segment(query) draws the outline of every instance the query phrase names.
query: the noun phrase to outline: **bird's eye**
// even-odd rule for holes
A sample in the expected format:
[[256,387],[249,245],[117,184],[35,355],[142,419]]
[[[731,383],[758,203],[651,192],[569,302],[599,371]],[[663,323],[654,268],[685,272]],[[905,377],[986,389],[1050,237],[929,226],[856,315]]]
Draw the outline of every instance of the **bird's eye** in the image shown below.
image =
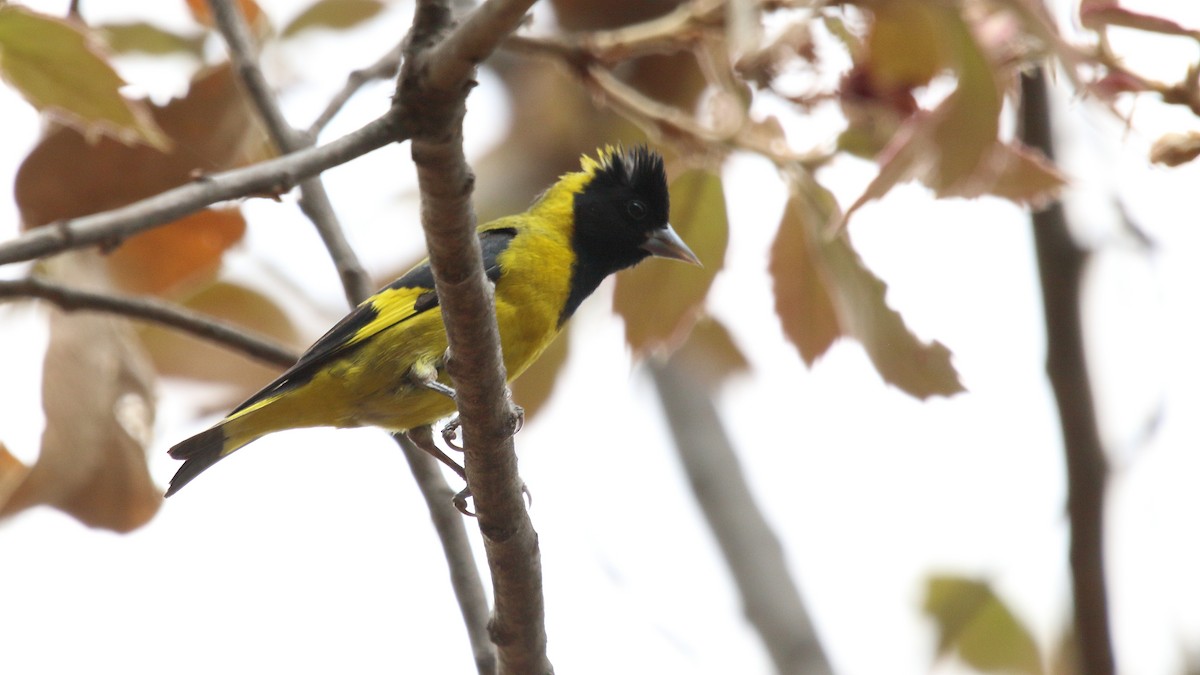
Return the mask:
[[626,207],[628,215],[635,220],[640,220],[646,217],[648,210],[645,204],[639,200],[632,200],[627,203]]

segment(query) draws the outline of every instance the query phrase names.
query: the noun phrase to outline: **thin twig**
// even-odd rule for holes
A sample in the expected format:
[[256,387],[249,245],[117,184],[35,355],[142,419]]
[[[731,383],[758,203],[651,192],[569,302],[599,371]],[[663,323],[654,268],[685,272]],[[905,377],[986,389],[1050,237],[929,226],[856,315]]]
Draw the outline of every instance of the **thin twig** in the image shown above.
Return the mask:
[[[272,139],[283,153],[292,153],[311,146],[314,140],[292,127],[286,119],[254,55],[255,51],[249,28],[232,0],[208,0],[216,24],[225,40],[233,63]],[[313,222],[340,275],[348,299],[352,304],[365,298],[373,289],[368,275],[346,239],[320,177],[314,176],[301,180],[299,205],[304,214]]]
[[192,182],[116,209],[78,218],[62,220],[31,230],[16,238],[0,244],[0,265],[39,258],[66,250],[95,246],[113,247],[134,234],[166,224],[217,202],[261,194],[281,194],[291,189],[298,179],[317,174],[409,136],[395,110],[391,110],[357,130],[325,145],[296,152],[245,167],[200,177]]
[[[1049,207],[1032,215],[1047,333],[1047,373],[1057,403],[1063,436],[1067,475],[1067,509],[1070,526],[1070,562],[1073,590],[1075,631],[1077,637],[1082,675],[1111,675],[1115,670],[1109,619],[1104,560],[1104,507],[1108,466],[1099,435],[1085,356],[1081,309],[1081,284],[1088,254],[1072,238],[1061,202],[1056,202]],[[1047,87],[1042,69],[1022,76],[1022,139],[1028,146],[1040,149],[1049,159],[1054,157]]]
[[0,281],[0,298],[39,298],[50,302],[66,311],[96,311],[125,316],[171,327],[221,345],[268,364],[286,367],[295,363],[299,355],[270,339],[245,328],[232,326],[209,316],[151,297],[135,297],[103,294],[69,287],[34,278]]
[[796,585],[792,578],[779,540],[756,503],[710,395],[675,362],[658,364],[651,362],[650,369],[674,439],[677,452],[696,499],[716,539],[739,591],[746,616],[763,641],[779,675],[820,675],[833,672],[818,640]]
[[472,12],[447,36],[452,14],[446,0],[420,0],[417,7],[396,97],[406,123],[419,126],[411,142],[422,202],[422,221],[452,357],[446,366],[455,385],[466,450],[465,464],[492,577],[496,607],[489,631],[498,651],[500,675],[552,673],[547,656],[540,560],[537,538],[525,506],[512,438],[518,418],[507,391],[493,304],[483,269],[471,200],[474,179],[462,151],[462,127],[466,95],[473,84],[474,68],[520,25],[533,0],[492,0]]
[[454,493],[447,485],[436,459],[418,447],[403,434],[393,434],[394,438],[403,451],[428,507],[433,524],[442,544],[452,584],[456,594],[478,670],[480,675],[494,675],[496,671],[496,655],[488,633],[489,606],[483,590],[482,581],[472,553],[463,518],[453,503]]
[[364,68],[352,71],[342,89],[331,99],[322,112],[314,121],[307,131],[310,138],[316,139],[328,124],[342,109],[351,98],[367,83],[374,80],[391,78],[396,76],[401,61],[402,45],[398,44],[372,64]]

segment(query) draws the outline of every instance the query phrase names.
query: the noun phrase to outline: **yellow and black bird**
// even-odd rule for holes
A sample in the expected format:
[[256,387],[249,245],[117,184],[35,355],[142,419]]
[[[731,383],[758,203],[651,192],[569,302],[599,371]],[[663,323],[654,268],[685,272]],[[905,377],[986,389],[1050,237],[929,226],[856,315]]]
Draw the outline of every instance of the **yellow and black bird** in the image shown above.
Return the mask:
[[[566,174],[538,198],[527,212],[489,222],[477,228],[487,276],[494,285],[494,300],[503,356],[509,379],[517,377],[539,357],[583,301],[609,275],[653,256],[700,263],[668,223],[669,197],[662,156],[641,146],[627,149],[609,147],[581,160],[582,171]],[[286,429],[321,426],[344,427],[375,426],[398,432],[434,423],[455,411],[444,366],[447,340],[430,266],[426,260],[361,304],[308,349],[290,369],[230,413],[220,423],[170,448],[169,455],[184,461],[165,492],[169,497],[213,464],[263,435]]]

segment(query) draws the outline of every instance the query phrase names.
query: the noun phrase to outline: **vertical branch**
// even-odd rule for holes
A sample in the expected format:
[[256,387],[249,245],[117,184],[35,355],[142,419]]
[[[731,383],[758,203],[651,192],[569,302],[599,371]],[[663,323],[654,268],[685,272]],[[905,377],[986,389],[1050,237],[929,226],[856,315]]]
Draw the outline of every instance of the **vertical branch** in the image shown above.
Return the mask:
[[757,505],[710,396],[699,384],[678,366],[669,361],[665,364],[651,364],[650,369],[675,442],[676,450],[698,503],[715,537],[739,591],[746,616],[763,641],[779,675],[825,675],[833,672],[818,641],[797,588],[789,573],[781,544]]
[[[430,458],[407,442],[400,434],[395,436],[405,454],[415,479],[424,497],[449,566],[451,581],[467,630],[479,673],[485,675],[495,673],[495,657],[487,640],[488,611],[482,585],[460,515],[452,504],[451,491]],[[313,139],[290,127],[255,60],[249,29],[231,0],[208,0],[216,21],[229,47],[230,55],[275,143],[286,154],[311,146]],[[367,298],[373,291],[369,277],[346,240],[320,178],[316,176],[301,181],[300,207],[316,227],[338,270],[347,298],[352,306]],[[376,68],[387,68],[392,64],[385,57]]]
[[491,0],[472,12],[450,33],[451,9],[447,0],[423,0],[418,3],[396,98],[403,121],[416,125],[411,142],[422,202],[422,220],[450,351],[447,369],[455,385],[466,450],[465,466],[492,575],[495,603],[490,635],[498,649],[499,673],[541,674],[553,672],[547,657],[540,560],[537,538],[525,506],[512,438],[519,418],[509,398],[490,286],[484,274],[471,197],[474,181],[462,150],[462,127],[467,93],[474,84],[474,67],[517,27],[533,0]]
[[[249,28],[232,0],[208,0],[216,24],[228,46],[231,59],[273,141],[282,153],[291,153],[312,146],[313,140],[295,129],[287,121],[254,57],[255,51]],[[315,226],[338,271],[348,299],[353,305],[370,295],[374,290],[367,274],[346,239],[321,179],[315,176],[300,181],[300,208]]]
[[496,671],[496,655],[489,638],[488,629],[489,610],[481,579],[473,557],[462,516],[452,504],[453,493],[444,480],[439,463],[429,454],[419,448],[403,434],[392,435],[402,449],[424,497],[435,529],[441,541],[451,579],[467,631],[478,673],[482,675],[494,675]]
[[[1103,556],[1103,522],[1107,467],[1098,431],[1085,358],[1080,300],[1082,275],[1087,255],[1072,239],[1061,202],[1032,215],[1047,331],[1047,372],[1058,407],[1063,436],[1067,474],[1067,507],[1070,526],[1070,561],[1074,600],[1074,617],[1083,675],[1111,675],[1114,671]],[[1047,87],[1042,69],[1022,76],[1022,132],[1025,143],[1054,158]]]

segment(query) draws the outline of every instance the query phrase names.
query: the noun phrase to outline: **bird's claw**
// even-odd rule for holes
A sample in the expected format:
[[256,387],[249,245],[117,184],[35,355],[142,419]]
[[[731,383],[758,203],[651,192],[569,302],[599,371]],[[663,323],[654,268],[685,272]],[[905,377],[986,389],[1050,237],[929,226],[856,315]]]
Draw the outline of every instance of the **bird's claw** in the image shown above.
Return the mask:
[[513,426],[512,434],[514,435],[520,432],[525,422],[525,411],[523,407],[515,403],[512,403],[513,414],[513,418],[511,422]]
[[470,487],[467,487],[455,494],[452,501],[457,510],[465,516],[473,517],[477,517],[477,514],[469,509],[467,500],[472,496]]
[[461,426],[461,422],[459,417],[456,413],[443,427],[441,431],[442,438],[447,445],[453,449],[460,452],[465,452],[465,448],[461,445],[457,443],[458,436],[458,432]]

